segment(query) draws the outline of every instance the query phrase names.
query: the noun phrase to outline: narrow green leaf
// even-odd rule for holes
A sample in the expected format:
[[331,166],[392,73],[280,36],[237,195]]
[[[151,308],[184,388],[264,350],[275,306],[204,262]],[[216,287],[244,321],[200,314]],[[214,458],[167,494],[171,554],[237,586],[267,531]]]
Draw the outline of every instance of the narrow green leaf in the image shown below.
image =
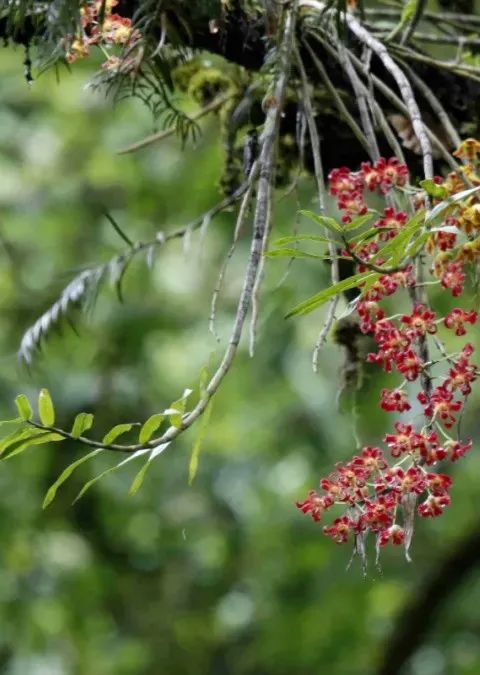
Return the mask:
[[441,214],[452,205],[456,204],[469,196],[480,190],[480,186],[476,186],[476,187],[465,190],[453,195],[434,207],[427,215],[425,222],[425,224],[431,223],[435,218]]
[[168,447],[170,443],[166,443],[156,447],[152,450],[150,455],[147,460],[139,471],[135,476],[130,486],[129,491],[129,496],[134,496],[138,491],[142,485],[147,472],[151,464],[156,457],[160,454]]
[[186,403],[188,398],[193,391],[190,389],[186,389],[183,394],[181,398],[171,404],[170,408],[166,409],[163,413],[169,416],[169,420],[171,425],[177,428],[181,426],[182,421],[186,408]]
[[51,442],[62,441],[66,439],[63,436],[55,432],[41,431],[38,435],[25,440],[16,442],[12,444],[3,452],[2,459],[8,459],[19,454],[33,445],[42,445]]
[[426,179],[421,181],[420,180],[420,185],[431,198],[438,199],[443,199],[448,196],[448,191],[444,186],[436,184],[432,179]]
[[22,427],[14,431],[5,437],[0,441],[0,456],[12,445],[17,442],[43,434],[49,433],[50,432],[28,426],[30,427]]
[[366,280],[374,277],[378,278],[380,274],[368,271],[354,275],[345,280],[333,285],[317,294],[311,297],[294,307],[286,316],[286,318],[293,316],[304,315],[313,311],[322,305],[331,298],[340,293],[358,286],[359,284]]
[[150,418],[148,418],[141,428],[139,434],[139,443],[143,444],[144,443],[148,442],[161,425],[165,417],[163,413],[153,414]]
[[213,399],[211,399],[204,412],[200,428],[191,453],[188,472],[188,482],[191,486],[197,473],[200,453],[203,446],[203,442],[205,437],[213,406]]
[[319,235],[297,234],[299,235],[290,235],[279,238],[274,243],[275,246],[282,246],[294,243],[301,241],[310,241],[318,243],[333,243],[340,246],[342,245],[342,242]]
[[274,249],[266,253],[266,257],[280,257],[297,258],[310,259],[323,260],[330,259],[330,256],[326,255],[321,255],[313,254],[302,251],[298,249],[287,248],[279,249]]
[[103,439],[102,443],[106,445],[110,445],[121,435],[131,430],[135,423],[122,423],[124,424],[119,424],[115,426],[106,433]]
[[72,428],[71,435],[75,438],[82,436],[84,432],[89,430],[93,425],[94,418],[93,414],[89,413],[82,412],[77,415]]
[[48,390],[44,388],[40,391],[38,401],[38,408],[40,420],[43,425],[49,427],[53,426],[55,422],[55,413],[53,403],[50,394]]
[[299,214],[304,216],[308,218],[317,224],[335,233],[343,232],[344,228],[334,219],[329,217],[319,215],[311,211],[307,210],[300,210]]
[[54,499],[59,488],[73,473],[76,468],[102,451],[101,449],[96,449],[71,464],[64,470],[53,484],[49,488],[45,496],[43,503],[43,509],[47,508]]
[[135,452],[130,455],[125,459],[121,461],[112,467],[108,468],[92,479],[87,482],[82,488],[76,497],[73,503],[75,503],[96,483],[105,476],[117,470],[138,457],[150,452],[152,452],[148,449],[143,449]]
[[358,228],[364,225],[373,219],[376,214],[371,212],[354,218],[353,218],[350,223],[344,224],[343,229],[346,231],[350,231]]
[[33,416],[33,412],[28,398],[23,394],[19,394],[15,400],[16,405],[21,418],[26,421],[31,420]]
[[430,232],[423,232],[411,243],[406,254],[410,257],[414,258],[420,251],[426,243],[430,236]]

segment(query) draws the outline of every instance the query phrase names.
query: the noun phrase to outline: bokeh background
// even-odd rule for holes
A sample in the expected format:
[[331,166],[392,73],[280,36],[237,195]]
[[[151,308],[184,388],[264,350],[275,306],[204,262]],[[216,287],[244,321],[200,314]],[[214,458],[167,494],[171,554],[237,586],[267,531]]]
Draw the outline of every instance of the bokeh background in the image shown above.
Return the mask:
[[[409,565],[399,550],[384,551],[381,572],[371,563],[366,579],[356,561],[347,572],[351,549],[333,544],[293,506],[336,462],[351,456],[358,433],[363,443],[376,443],[392,421],[377,406],[378,391],[387,381],[367,371],[357,405],[356,430],[350,405],[338,401],[343,351],[330,342],[322,353],[319,374],[311,372],[311,351],[322,322],[322,311],[301,319],[284,321],[287,309],[328,283],[328,268],[316,262],[271,260],[267,266],[255,359],[248,358],[246,344],[215,401],[193,486],[188,485],[188,461],[199,427],[183,435],[152,467],[140,492],[133,498],[126,494],[136,469],[132,464],[100,481],[75,507],[70,504],[84,482],[119,459],[105,453],[79,468],[46,511],[41,510],[44,493],[63,468],[83,452],[74,445],[35,448],[0,465],[0,673],[7,675],[364,675],[378,672],[392,642],[411,620],[405,608],[419,605],[417,640],[406,645],[408,661],[400,672],[409,675],[480,674],[480,623],[479,460],[477,448],[454,468],[453,504],[439,520],[418,523]],[[115,423],[142,420],[162,409],[198,380],[201,368],[219,356],[226,342],[246,259],[248,237],[240,244],[229,269],[218,312],[219,346],[208,330],[209,304],[219,267],[230,241],[235,214],[227,212],[185,242],[173,242],[159,251],[153,270],[139,259],[127,272],[123,305],[108,288],[101,293],[94,311],[50,338],[29,373],[17,364],[16,352],[22,335],[81,266],[107,260],[125,246],[103,215],[107,208],[134,241],[181,226],[218,201],[222,150],[217,119],[204,123],[201,141],[182,150],[174,138],[132,155],[118,156],[117,150],[153,131],[152,115],[138,102],[130,100],[116,104],[86,87],[96,64],[76,64],[70,73],[45,73],[29,87],[23,78],[22,49],[0,51],[0,404],[2,420],[14,416],[13,399],[19,391],[35,397],[40,387],[49,387],[65,427],[81,409],[96,413],[98,435]],[[297,191],[277,202],[275,224],[278,235],[291,233],[296,226],[310,233],[314,225],[297,217],[298,208],[315,208],[310,179],[302,177]],[[473,394],[463,425],[465,433],[479,437],[479,395]]]

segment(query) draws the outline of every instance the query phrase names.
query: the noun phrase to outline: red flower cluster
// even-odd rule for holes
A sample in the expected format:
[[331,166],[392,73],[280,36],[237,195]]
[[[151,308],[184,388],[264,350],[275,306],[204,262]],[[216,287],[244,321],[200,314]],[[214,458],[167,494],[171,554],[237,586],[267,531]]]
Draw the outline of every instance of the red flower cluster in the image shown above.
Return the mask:
[[[388,413],[407,413],[413,408],[406,389],[407,382],[418,382],[420,386],[417,398],[422,407],[425,420],[423,427],[417,429],[411,421],[395,421],[393,432],[385,435],[386,454],[380,447],[365,447],[348,462],[337,464],[334,472],[320,481],[321,494],[311,491],[305,501],[297,503],[298,508],[317,521],[336,505],[343,505],[347,511],[324,528],[324,533],[339,544],[354,539],[356,551],[362,553],[365,547],[360,540],[370,532],[376,537],[377,549],[387,544],[404,545],[408,555],[415,513],[424,518],[438,517],[450,502],[449,492],[453,479],[435,470],[439,462],[456,462],[472,448],[472,441],[463,442],[449,435],[480,371],[471,361],[474,346],[467,344],[455,354],[447,354],[437,334],[442,327],[461,337],[466,334],[466,324],[474,325],[478,318],[477,312],[456,307],[440,318],[427,304],[424,291],[419,291],[414,264],[410,263],[376,276],[363,290],[356,304],[360,330],[372,336],[377,345],[377,352],[367,354],[367,362],[379,365],[388,373],[399,372],[404,381],[392,389],[382,388],[379,406]],[[424,248],[433,258],[432,272],[440,287],[449,290],[455,298],[462,294],[465,282],[465,264],[480,257],[480,236],[478,243],[469,236],[474,231],[480,234],[480,204],[470,195],[467,202],[460,202],[445,208],[442,228],[435,228]],[[397,186],[405,186],[409,170],[395,159],[381,159],[373,164],[365,162],[357,173],[345,167],[331,171],[329,178],[330,193],[337,197],[339,208],[344,211],[343,222],[348,223],[354,215],[368,211],[365,193],[368,189],[385,195]],[[409,217],[406,212],[393,207],[394,199],[391,194],[383,215],[373,224],[378,234],[365,240],[358,237],[342,255],[353,258],[359,271],[378,271],[379,265],[388,268],[391,257],[391,243],[407,225]],[[412,311],[388,317],[382,301],[401,289],[408,289],[413,302]],[[447,194],[455,194],[466,187],[460,175],[450,174],[446,180],[436,176],[435,183],[444,187]],[[470,182],[480,185],[480,179],[470,164],[461,169]],[[465,152],[480,154],[480,143],[470,140]],[[437,359],[430,357],[430,347],[441,353]],[[424,192],[417,201],[426,204]],[[437,368],[443,368],[443,374],[432,373]]]
[[[361,171],[353,172],[347,167],[343,167],[332,170],[329,175],[329,187],[331,195],[337,197],[337,204],[339,209],[345,212],[341,222],[350,223],[352,215],[364,215],[368,210],[364,194],[365,190],[376,191],[383,195],[387,194],[394,186],[404,186],[408,180],[408,169],[406,165],[401,163],[395,158],[386,159],[381,157],[373,166],[368,162],[361,164]],[[378,224],[379,228],[397,228],[402,225],[403,213],[395,213],[393,209],[386,208],[384,217],[385,224]]]

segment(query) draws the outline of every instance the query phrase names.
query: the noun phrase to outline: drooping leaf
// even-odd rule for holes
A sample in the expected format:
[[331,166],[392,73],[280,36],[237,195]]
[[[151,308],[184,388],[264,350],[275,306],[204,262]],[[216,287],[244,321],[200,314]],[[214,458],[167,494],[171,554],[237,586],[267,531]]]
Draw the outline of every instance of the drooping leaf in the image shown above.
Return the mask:
[[333,243],[340,246],[342,245],[342,242],[319,235],[313,235],[300,234],[296,235],[290,235],[279,238],[274,243],[275,246],[282,246],[294,243],[301,241],[310,241],[318,243]]
[[15,400],[16,405],[21,418],[26,421],[32,419],[33,415],[33,411],[30,403],[28,398],[23,394],[19,394]]
[[148,442],[161,425],[165,417],[163,413],[157,413],[148,418],[141,428],[139,434],[139,443],[143,444]]
[[38,399],[38,410],[41,423],[46,427],[50,427],[54,425],[55,421],[55,413],[53,403],[50,394],[48,390],[44,388],[40,391]]
[[106,433],[102,441],[104,445],[109,445],[113,443],[119,436],[131,430],[135,423],[123,423],[115,426]]
[[63,436],[55,432],[36,430],[40,433],[25,440],[18,440],[9,445],[2,453],[2,459],[7,459],[17,455],[24,451],[33,445],[42,445],[53,441],[57,442],[66,440]]
[[49,432],[41,429],[37,429],[31,426],[18,428],[0,441],[0,457],[11,446],[16,443],[39,435],[49,433]]
[[82,412],[77,415],[72,428],[71,435],[75,438],[82,436],[84,432],[88,430],[93,426],[94,414]]
[[335,233],[343,232],[344,228],[334,219],[329,217],[319,215],[311,211],[307,210],[300,210],[299,214],[304,216],[308,218],[317,224]]
[[380,275],[377,273],[368,271],[356,274],[329,287],[317,294],[311,297],[294,307],[286,316],[286,318],[308,314],[321,306],[331,298],[340,293],[358,286],[359,284],[368,279],[378,278]]
[[60,486],[72,475],[76,468],[93,457],[100,453],[103,449],[96,449],[71,464],[64,470],[53,484],[49,488],[45,496],[43,503],[44,510],[53,501]]
[[328,255],[322,255],[312,254],[298,249],[288,248],[282,248],[280,249],[274,249],[266,253],[266,257],[277,257],[300,258],[307,259],[324,260],[328,260],[332,258]]
[[171,443],[164,443],[152,449],[151,453],[147,460],[139,471],[135,476],[130,486],[129,491],[129,496],[134,496],[138,491],[142,485],[146,474],[150,466],[154,459],[166,449]]
[[126,458],[115,465],[105,470],[95,477],[87,482],[82,488],[76,497],[73,503],[75,503],[96,483],[101,479],[107,475],[119,469],[136,458],[152,451],[148,449],[143,449],[135,452],[130,455]]
[[197,473],[200,453],[203,446],[203,442],[205,437],[213,406],[213,399],[211,399],[208,404],[204,412],[199,431],[193,447],[190,459],[188,473],[188,479],[189,485],[191,485]]

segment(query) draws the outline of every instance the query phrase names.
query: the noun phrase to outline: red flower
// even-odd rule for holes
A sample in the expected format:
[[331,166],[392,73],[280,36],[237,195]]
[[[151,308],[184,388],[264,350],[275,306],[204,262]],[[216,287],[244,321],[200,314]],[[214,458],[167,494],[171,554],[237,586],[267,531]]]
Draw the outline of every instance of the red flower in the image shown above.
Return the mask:
[[446,264],[443,270],[440,281],[442,286],[446,289],[450,289],[454,297],[458,297],[462,292],[465,279],[465,274],[463,270],[463,264],[460,262],[451,262]]
[[384,440],[391,452],[392,456],[397,457],[404,453],[412,453],[417,449],[422,457],[427,455],[432,445],[436,446],[438,439],[436,433],[432,432],[427,435],[415,432],[411,424],[404,424],[400,422],[396,422],[394,426],[397,432],[396,434],[386,434]]
[[427,518],[428,517],[434,517],[442,515],[444,509],[450,502],[450,497],[447,495],[438,496],[430,495],[423,503],[419,505],[417,510],[420,516]]
[[376,322],[384,318],[385,315],[383,310],[379,306],[377,302],[370,300],[367,301],[359,302],[357,306],[357,312],[361,320],[360,323],[360,330],[364,333],[373,332]]
[[425,491],[426,485],[425,476],[419,467],[412,466],[406,471],[399,467],[396,467],[390,471],[385,473],[384,479],[386,486],[395,492],[401,494],[407,494],[411,493],[420,494]]
[[434,321],[435,321],[436,314],[432,311],[422,305],[415,305],[415,306],[411,315],[403,315],[401,320],[407,327],[406,333],[410,338],[425,336],[427,333],[432,334],[436,333],[437,327]]
[[327,526],[323,528],[324,533],[329,536],[337,543],[343,543],[347,542],[349,534],[353,528],[353,523],[347,516],[343,516],[334,520],[331,526]]
[[464,326],[465,323],[469,323],[473,325],[477,322],[478,314],[475,310],[470,311],[466,311],[460,308],[453,308],[447,315],[444,320],[444,323],[447,328],[455,330],[455,336],[462,336],[466,334],[466,330]]
[[405,532],[403,528],[395,524],[390,527],[379,531],[379,537],[378,542],[380,546],[383,546],[390,542],[394,545],[403,545],[405,538]]
[[349,167],[341,167],[332,170],[328,176],[330,193],[332,196],[337,196],[357,191],[362,189],[362,179],[356,174],[350,171]]
[[425,416],[441,419],[446,428],[450,428],[455,424],[456,420],[452,413],[460,412],[463,404],[459,401],[453,401],[453,393],[446,388],[448,381],[442,385],[434,389],[428,400],[423,391],[419,393],[417,398],[424,407]]
[[446,441],[445,446],[445,450],[448,454],[451,461],[454,462],[464,456],[472,447],[472,439],[465,443],[461,443],[460,441]]
[[390,390],[384,388],[381,392],[381,396],[380,407],[387,412],[404,412],[410,410],[411,406],[408,401],[406,392],[398,389]]
[[391,207],[384,208],[384,216],[374,223],[374,227],[385,231],[381,233],[380,238],[383,241],[393,238],[400,229],[404,226],[408,219],[407,213],[400,211],[395,211],[395,209]]
[[396,359],[396,363],[398,371],[403,374],[408,381],[414,381],[420,375],[423,366],[422,362],[416,353],[411,348],[399,353]]
[[393,524],[394,514],[394,510],[397,504],[397,498],[393,492],[386,495],[380,495],[376,500],[365,499],[364,506],[365,512],[362,516],[362,523],[373,532],[377,532],[382,529],[389,527]]
[[296,502],[296,506],[305,514],[310,513],[312,518],[315,522],[319,521],[324,511],[334,504],[334,502],[330,495],[320,496],[313,490],[308,493],[307,499],[303,502]]
[[426,473],[426,479],[428,486],[428,488],[434,496],[441,496],[448,493],[448,491],[452,484],[452,479],[448,475],[442,474],[430,473]]
[[364,468],[369,474],[374,473],[375,471],[379,472],[387,468],[388,466],[383,453],[380,448],[367,446],[363,448],[361,455],[353,458],[351,463],[352,465]]

